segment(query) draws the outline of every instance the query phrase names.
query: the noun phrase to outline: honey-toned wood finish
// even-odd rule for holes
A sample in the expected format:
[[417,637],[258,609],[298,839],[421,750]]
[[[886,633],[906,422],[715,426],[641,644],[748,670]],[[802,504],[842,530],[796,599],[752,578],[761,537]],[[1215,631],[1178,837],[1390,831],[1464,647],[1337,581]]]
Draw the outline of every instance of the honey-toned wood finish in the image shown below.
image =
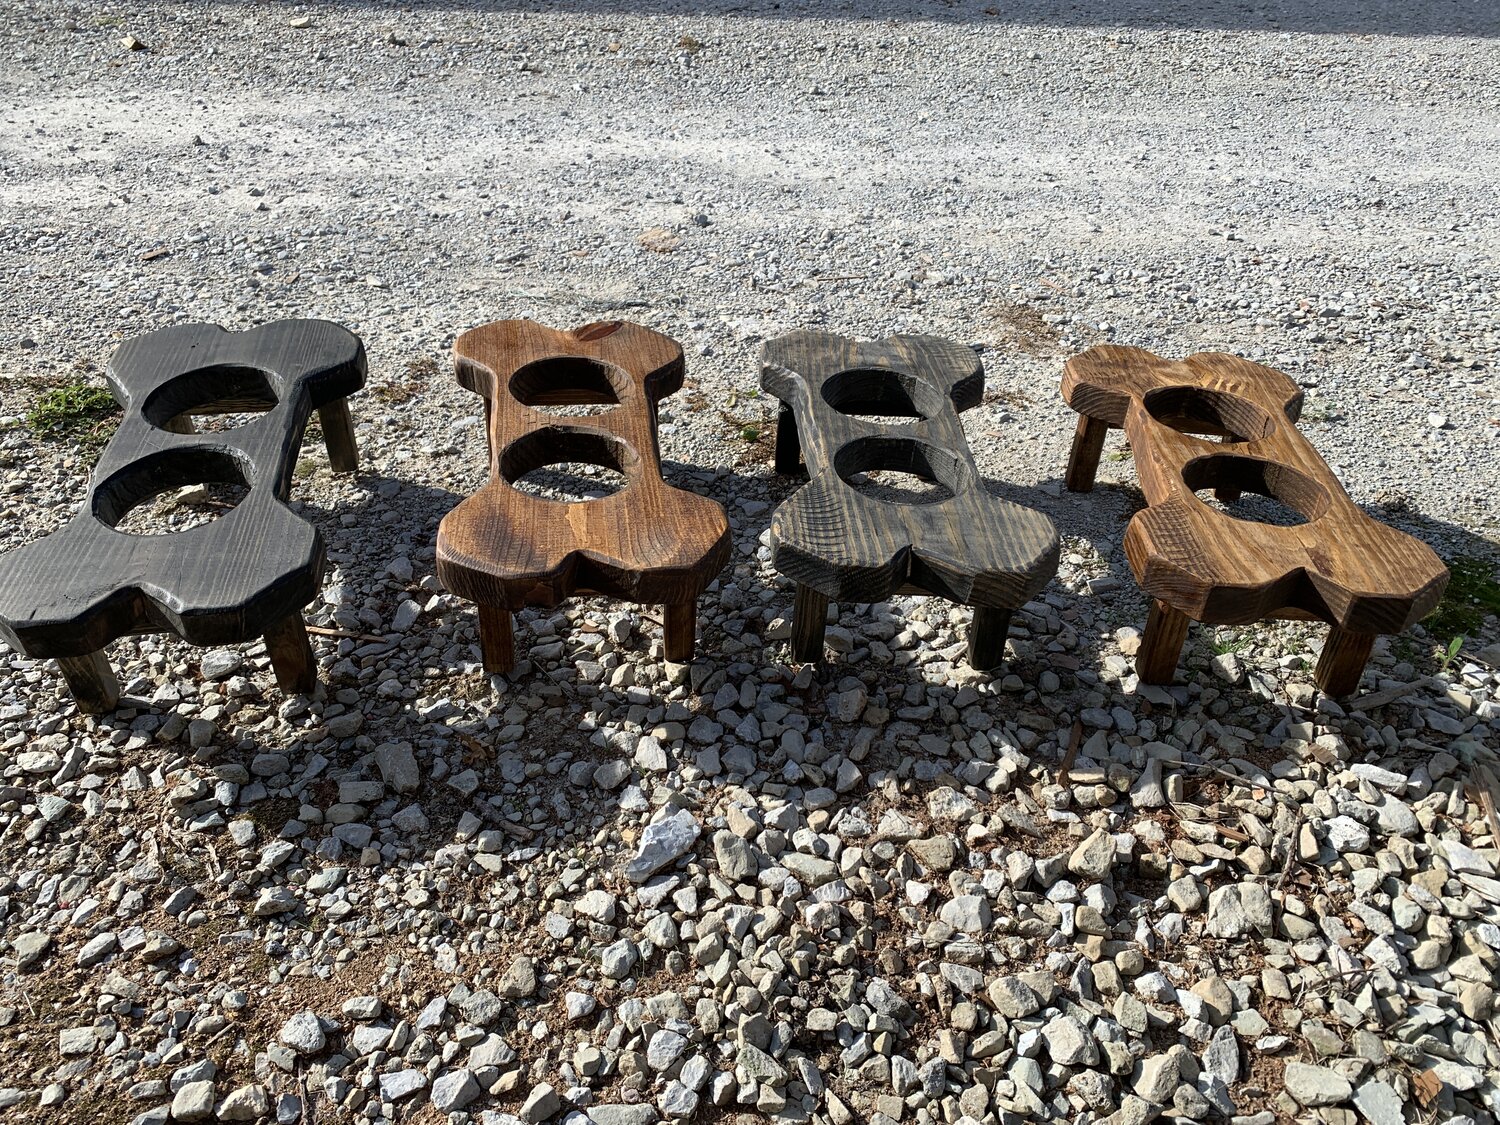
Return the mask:
[[[696,631],[696,600],[727,562],[730,532],[723,508],[712,500],[667,485],[661,477],[657,432],[657,402],[680,388],[684,374],[683,350],[674,341],[639,325],[623,322],[595,323],[566,332],[522,319],[482,325],[461,335],[453,346],[459,383],[487,400],[490,481],[441,520],[437,548],[437,575],[448,590],[478,604],[483,662],[490,672],[509,672],[515,659],[511,612],[527,604],[552,606],[575,594],[595,594],[664,607],[664,644],[667,660],[690,659]],[[611,496],[570,503],[529,494],[511,484],[535,469],[569,461],[610,467],[627,477],[627,485]],[[584,416],[563,416],[538,410],[545,405],[617,403],[605,412]]]
[[[1137,667],[1146,682],[1170,682],[1188,619],[1215,624],[1239,624],[1275,617],[1315,618],[1334,626],[1315,677],[1327,694],[1344,695],[1356,689],[1375,634],[1399,632],[1432,611],[1446,587],[1449,571],[1427,545],[1368,516],[1353,503],[1325,462],[1295,425],[1302,403],[1301,390],[1282,373],[1229,354],[1203,352],[1175,362],[1136,348],[1109,345],[1090,349],[1066,363],[1062,386],[1064,400],[1082,415],[1066,477],[1069,489],[1086,492],[1092,486],[1105,428],[1124,427],[1148,507],[1132,517],[1125,534],[1126,555],[1139,584],[1155,601]],[[1220,500],[1233,503],[1243,492],[1272,497],[1300,515],[1304,522],[1286,527],[1237,518],[1202,501],[1196,492],[1212,489]]]
[[[976,668],[991,668],[1002,662],[1011,612],[1039,592],[1057,571],[1060,540],[1047,516],[987,493],[977,471],[958,414],[981,400],[985,373],[973,349],[938,337],[902,335],[866,343],[818,332],[799,332],[768,342],[763,350],[761,385],[783,403],[774,462],[779,472],[792,472],[805,457],[810,482],[774,512],[771,529],[774,566],[798,584],[794,613],[793,655],[805,662],[821,658],[827,601],[880,602],[898,593],[928,593],[976,607],[968,656]],[[849,482],[857,474],[879,469],[903,471],[944,487],[947,496],[928,502],[901,503],[864,494]],[[879,422],[876,417],[910,418],[909,422]]]
[[[169,631],[201,647],[242,643],[264,634],[279,683],[288,691],[311,691],[316,673],[300,613],[321,587],[325,550],[319,530],[285,505],[303,436],[311,411],[319,410],[334,467],[353,469],[356,451],[345,398],[363,386],[367,363],[360,339],[336,323],[288,319],[238,333],[205,323],[168,327],[126,341],[111,358],[105,375],[125,414],[96,466],[81,510],[57,532],[0,558],[0,636],[32,658],[56,658],[81,710],[104,711],[116,705],[120,690],[101,651],[109,641],[125,636]],[[131,509],[167,490],[198,483],[228,483],[248,489],[242,501],[214,522],[167,534],[133,534],[116,529]],[[195,433],[193,415],[261,413],[235,429]]]

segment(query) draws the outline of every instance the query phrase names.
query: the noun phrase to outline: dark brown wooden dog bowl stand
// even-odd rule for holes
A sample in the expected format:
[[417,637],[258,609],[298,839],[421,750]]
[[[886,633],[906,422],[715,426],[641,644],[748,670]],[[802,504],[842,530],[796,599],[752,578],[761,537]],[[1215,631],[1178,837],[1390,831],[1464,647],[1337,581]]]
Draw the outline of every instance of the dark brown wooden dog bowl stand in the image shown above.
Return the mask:
[[[482,658],[487,672],[510,672],[516,659],[511,613],[525,605],[554,606],[573,594],[598,594],[638,603],[663,605],[665,656],[673,662],[689,660],[696,641],[696,600],[728,560],[729,528],[723,508],[711,500],[668,486],[661,478],[657,433],[657,402],[681,387],[685,369],[681,347],[668,338],[636,324],[609,321],[562,332],[524,319],[490,323],[462,334],[453,346],[459,383],[486,398],[491,480],[442,519],[437,544],[437,576],[448,590],[478,604]],[[623,474],[629,483],[614,495],[569,503],[523,492],[512,484],[537,468],[571,462],[598,464]],[[541,408],[580,404],[617,404],[603,413],[563,418]]]
[[[333,468],[346,472],[356,468],[356,448],[346,397],[363,387],[367,363],[360,339],[335,323],[289,319],[235,334],[205,323],[169,327],[129,340],[114,353],[106,373],[112,391],[125,410],[119,429],[97,462],[82,510],[57,532],[0,558],[0,636],[29,657],[56,659],[81,710],[98,713],[115,707],[121,690],[102,649],[114,638],[172,632],[194,646],[241,644],[263,634],[279,685],[288,692],[309,692],[316,686],[316,667],[300,613],[321,588],[325,550],[318,530],[287,508],[286,501],[308,417],[318,411]],[[242,501],[216,521],[168,534],[131,534],[115,529],[131,510],[159,494],[196,483],[224,483],[249,489]],[[195,434],[191,415],[265,412],[235,429]]]
[[[1241,624],[1269,618],[1320,619],[1332,626],[1314,675],[1319,688],[1336,697],[1355,691],[1377,634],[1400,632],[1433,610],[1447,585],[1448,570],[1428,546],[1369,517],[1352,502],[1322,458],[1295,425],[1302,405],[1302,391],[1283,373],[1225,353],[1202,353],[1174,362],[1137,348],[1110,345],[1091,349],[1067,362],[1062,385],[1064,400],[1081,415],[1066,475],[1067,488],[1078,493],[1091,490],[1108,427],[1124,427],[1148,507],[1134,515],[1125,532],[1126,555],[1140,587],[1153,599],[1136,667],[1143,682],[1171,683],[1190,619],[1213,624]],[[1209,488],[1227,505],[1249,492],[1274,498],[1303,518],[1298,526],[1279,526],[1240,518],[1211,506],[1195,494]]]
[[[937,337],[902,335],[866,343],[818,332],[798,332],[768,342],[763,349],[761,386],[782,401],[774,460],[778,473],[793,474],[805,456],[810,482],[774,512],[771,526],[773,565],[797,584],[791,649],[797,661],[821,660],[828,601],[875,603],[900,593],[934,594],[975,608],[967,658],[973,667],[987,670],[1002,663],[1011,614],[1042,589],[1058,569],[1059,539],[1048,517],[989,494],[981,484],[958,413],[980,403],[984,385],[983,367],[973,349]],[[898,503],[864,494],[850,480],[872,470],[896,470],[942,485],[949,495],[930,503]],[[881,423],[869,416],[909,418],[910,422]]]

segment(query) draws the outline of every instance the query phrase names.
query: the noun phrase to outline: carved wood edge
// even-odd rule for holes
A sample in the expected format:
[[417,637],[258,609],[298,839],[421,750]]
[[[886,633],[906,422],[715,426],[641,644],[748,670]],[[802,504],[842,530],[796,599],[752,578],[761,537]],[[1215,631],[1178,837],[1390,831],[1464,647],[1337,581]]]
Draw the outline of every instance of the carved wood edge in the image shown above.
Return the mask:
[[[466,332],[454,343],[455,369],[460,383],[486,399],[489,481],[441,520],[437,550],[438,577],[449,591],[484,606],[511,611],[526,605],[555,605],[576,594],[599,594],[639,603],[691,606],[729,559],[729,527],[722,505],[666,483],[661,474],[657,429],[657,403],[681,387],[685,367],[680,346],[665,336],[629,322],[602,322],[564,331],[525,320],[498,321]],[[523,491],[513,484],[535,469],[571,460],[599,464],[625,475],[626,485],[613,495],[569,504]],[[492,613],[481,617],[487,665],[507,671],[510,622]],[[690,652],[693,621],[679,609],[669,609],[669,658],[681,659],[684,636]],[[576,417],[547,413],[542,406],[614,402],[605,412]]]
[[[126,340],[110,360],[105,376],[125,415],[95,466],[81,510],[57,532],[0,557],[0,636],[28,656],[57,658],[83,705],[106,709],[118,694],[99,650],[118,637],[167,631],[199,646],[241,643],[271,631],[301,630],[300,610],[318,593],[325,553],[319,530],[285,505],[305,428],[313,410],[319,410],[335,469],[353,469],[356,452],[345,398],[363,386],[367,364],[360,339],[336,323],[287,319],[237,333],[209,324],[178,325]],[[136,535],[115,529],[129,511],[164,490],[213,481],[246,487],[246,496],[220,519],[175,533]],[[213,433],[194,433],[190,415],[230,411],[262,412],[238,428]]]
[[[821,610],[829,599],[876,603],[900,592],[927,592],[967,605],[1007,611],[982,618],[999,631],[1001,652],[1009,613],[1037,594],[1057,571],[1058,534],[1047,516],[991,495],[983,486],[958,415],[983,396],[984,370],[974,350],[935,336],[899,336],[863,342],[826,333],[798,332],[767,342],[762,353],[761,386],[783,404],[777,439],[776,468],[786,473],[805,459],[810,483],[774,511],[771,526],[773,566],[799,584],[795,651],[804,660],[821,650]],[[898,503],[863,494],[850,479],[877,468],[908,472],[943,485],[949,495],[931,503]],[[999,659],[993,639],[981,639],[975,650],[988,667]],[[878,422],[867,415],[911,418],[909,422]]]

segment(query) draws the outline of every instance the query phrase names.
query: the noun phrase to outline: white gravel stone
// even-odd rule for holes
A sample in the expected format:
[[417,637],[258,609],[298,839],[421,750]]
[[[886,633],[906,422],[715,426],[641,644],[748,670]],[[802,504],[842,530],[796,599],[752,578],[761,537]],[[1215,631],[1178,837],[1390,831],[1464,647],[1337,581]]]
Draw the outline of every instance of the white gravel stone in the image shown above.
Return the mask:
[[636,853],[626,866],[626,876],[636,883],[642,883],[662,868],[674,862],[690,850],[701,832],[699,824],[687,810],[679,810],[646,827],[642,835]]
[[319,1019],[315,1013],[305,1010],[290,1017],[282,1026],[278,1034],[278,1040],[298,1053],[307,1056],[314,1055],[323,1050],[326,1044],[326,1036]]

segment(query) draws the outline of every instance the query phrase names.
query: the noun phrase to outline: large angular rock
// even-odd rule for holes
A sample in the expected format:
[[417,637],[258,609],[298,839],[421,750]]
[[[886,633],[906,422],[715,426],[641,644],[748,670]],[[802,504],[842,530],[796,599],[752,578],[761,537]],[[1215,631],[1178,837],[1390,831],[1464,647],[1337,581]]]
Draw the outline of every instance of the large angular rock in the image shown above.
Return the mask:
[[522,999],[532,996],[537,989],[536,965],[532,958],[524,956],[518,956],[498,981],[496,989],[499,996],[506,999]]
[[754,850],[750,843],[742,837],[726,830],[720,830],[714,834],[713,843],[716,860],[723,878],[730,882],[740,882],[753,879],[758,869]]
[[375,748],[374,755],[375,763],[386,785],[398,793],[414,792],[420,786],[421,773],[411,745],[405,742],[381,744]]
[[1067,868],[1074,875],[1097,882],[1107,879],[1111,872],[1116,852],[1113,836],[1103,829],[1098,829],[1076,847],[1068,857]]
[[1336,1105],[1349,1100],[1354,1092],[1349,1081],[1331,1069],[1295,1061],[1285,1064],[1284,1083],[1287,1091],[1301,1106],[1310,1107]]
[[701,826],[687,809],[680,809],[648,826],[643,832],[636,853],[626,864],[626,875],[633,883],[644,883],[658,871],[679,859],[691,849],[701,833]]
[[434,1108],[445,1113],[462,1109],[480,1096],[482,1090],[472,1071],[464,1069],[444,1073],[433,1081],[430,1094],[430,1100]]
[[1083,1065],[1092,1066],[1098,1062],[1098,1046],[1092,1035],[1078,1018],[1070,1015],[1058,1015],[1041,1028],[1041,1037],[1053,1062],[1065,1066]]
[[561,1106],[561,1101],[554,1087],[546,1083],[542,1083],[533,1088],[522,1105],[519,1117],[530,1125],[536,1125],[556,1114]]
[[1237,938],[1253,932],[1270,934],[1274,920],[1272,904],[1268,893],[1263,886],[1253,883],[1241,883],[1217,887],[1210,893],[1208,904],[1208,928],[1211,935],[1220,938]]
[[940,911],[941,919],[956,930],[970,934],[982,934],[988,930],[991,922],[991,912],[988,902],[980,895],[960,895],[945,903]]
[[326,1044],[326,1036],[316,1014],[307,1009],[294,1015],[284,1023],[278,1035],[280,1042],[303,1056],[313,1055],[322,1050]]

